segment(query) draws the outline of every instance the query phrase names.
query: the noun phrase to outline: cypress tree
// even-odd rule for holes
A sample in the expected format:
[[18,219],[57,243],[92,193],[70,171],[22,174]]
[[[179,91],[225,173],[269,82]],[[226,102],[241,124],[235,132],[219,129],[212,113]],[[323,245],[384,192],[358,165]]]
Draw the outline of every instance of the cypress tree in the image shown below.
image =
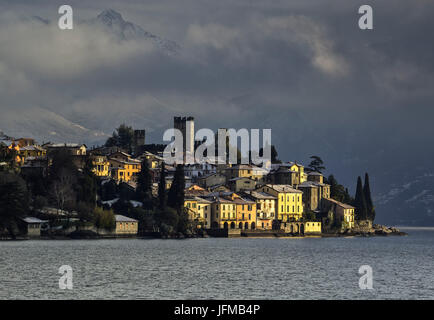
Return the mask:
[[149,167],[149,164],[146,158],[145,158],[142,163],[140,172],[138,177],[136,194],[138,200],[143,202],[144,208],[148,209],[152,209],[152,179]]
[[185,191],[185,182],[184,169],[183,165],[177,165],[174,177],[168,196],[168,205],[173,208],[177,210],[179,214],[182,210],[184,205]]
[[375,217],[375,211],[371,195],[369,179],[368,173],[365,173],[365,181],[363,189],[364,194],[366,201],[368,217],[370,220],[374,221]]
[[166,200],[167,202],[166,195],[166,178],[165,167],[165,163],[163,162],[161,166],[160,179],[158,187],[159,208],[159,209],[164,210],[166,207]]
[[366,201],[363,190],[362,181],[361,177],[359,176],[357,180],[357,185],[354,204],[355,208],[355,213],[357,221],[358,220],[365,220],[368,218],[368,214]]

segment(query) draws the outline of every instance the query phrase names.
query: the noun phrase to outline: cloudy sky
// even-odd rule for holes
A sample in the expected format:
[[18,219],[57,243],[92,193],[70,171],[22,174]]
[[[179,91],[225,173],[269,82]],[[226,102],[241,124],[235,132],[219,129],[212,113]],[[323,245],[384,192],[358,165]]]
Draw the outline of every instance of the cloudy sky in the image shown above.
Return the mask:
[[[271,128],[273,141],[282,159],[307,162],[309,155],[317,154],[323,157],[328,168],[346,183],[353,184],[354,177],[369,170],[376,180],[393,165],[395,174],[409,166],[434,168],[431,163],[434,127],[434,69],[432,32],[433,27],[434,2],[427,0],[399,1],[374,1],[374,30],[368,31],[358,29],[358,8],[366,1],[328,0],[303,1],[221,0],[180,0],[66,1],[74,8],[74,31],[61,31],[57,26],[58,8],[64,1],[48,1],[0,0],[0,129],[11,135],[33,135],[42,140],[74,139],[90,143],[101,141],[121,122],[148,130],[148,142],[161,141],[163,130],[171,125],[173,115],[195,115],[197,127]],[[178,55],[164,54],[149,41],[131,40],[120,41],[117,37],[88,23],[108,7],[115,10],[125,19],[162,38],[177,42],[180,47]]]

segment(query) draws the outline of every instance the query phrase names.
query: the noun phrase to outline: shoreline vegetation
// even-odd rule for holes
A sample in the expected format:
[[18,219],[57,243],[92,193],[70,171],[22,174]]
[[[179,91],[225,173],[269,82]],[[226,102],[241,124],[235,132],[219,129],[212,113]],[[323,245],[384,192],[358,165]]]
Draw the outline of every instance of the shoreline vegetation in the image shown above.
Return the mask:
[[[382,225],[374,225],[372,229],[365,231],[357,230],[341,232],[301,235],[296,235],[288,233],[271,230],[264,230],[256,232],[242,232],[238,235],[219,236],[219,238],[262,238],[271,239],[275,238],[284,239],[321,238],[355,237],[409,236],[408,234],[395,227],[389,227]],[[8,241],[39,240],[92,240],[115,239],[141,239],[145,240],[160,239],[168,239],[177,240],[201,238],[213,238],[205,231],[194,234],[186,235],[180,233],[171,235],[164,234],[157,232],[150,232],[138,235],[126,235],[122,236],[108,235],[102,235],[92,231],[86,230],[79,230],[66,235],[42,235],[38,238],[33,238],[25,236],[18,236],[14,238],[10,237],[0,237],[0,241]]]
[[[234,151],[237,155],[237,164],[220,164],[210,160],[201,163],[168,165],[163,155],[166,145],[145,144],[145,130],[136,130],[122,123],[103,146],[88,148],[85,144],[65,143],[46,143],[40,146],[31,138],[16,139],[0,134],[0,239],[68,239],[149,238],[178,239],[212,237],[278,238],[406,235],[400,230],[374,224],[376,214],[368,174],[364,178],[358,177],[355,195],[351,196],[348,189],[339,183],[332,173],[326,178],[323,173],[326,169],[320,156],[310,156],[311,162],[306,166],[296,161],[284,162],[278,159],[276,147],[271,145],[271,158],[262,168],[252,164],[253,154],[249,154],[249,164],[241,164],[241,151],[226,141],[227,155]],[[184,128],[194,122],[194,117],[174,117],[174,127]],[[259,157],[265,153],[261,148]],[[218,141],[214,141],[214,148],[218,145]]]

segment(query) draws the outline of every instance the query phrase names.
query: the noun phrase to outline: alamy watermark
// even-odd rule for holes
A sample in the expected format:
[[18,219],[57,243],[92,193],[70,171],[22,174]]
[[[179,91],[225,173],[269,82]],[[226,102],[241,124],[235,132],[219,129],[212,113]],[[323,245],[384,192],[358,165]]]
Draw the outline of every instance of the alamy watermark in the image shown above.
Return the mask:
[[[271,163],[271,129],[262,129],[262,147],[260,147],[260,129],[247,129],[243,128],[238,130],[234,129],[218,129],[217,136],[213,130],[206,128],[202,128],[195,133],[187,126],[186,130],[182,131],[176,128],[172,128],[165,131],[163,136],[163,140],[170,143],[167,145],[163,153],[165,163],[170,164],[188,164],[203,163],[226,164],[253,164],[267,168]],[[240,139],[240,144],[237,143]]]
[[373,288],[373,270],[371,266],[367,265],[361,265],[358,272],[362,275],[359,280],[359,288],[362,290],[372,290]]
[[[58,21],[59,29],[64,30],[73,30],[73,10],[71,6],[66,4],[59,7],[58,12],[61,16]],[[373,30],[373,8],[369,5],[360,5],[358,12],[360,14],[362,14],[358,21],[358,25],[361,30]]]
[[58,273],[62,275],[59,279],[59,289],[64,290],[66,289],[71,290],[73,289],[73,271],[71,266],[67,265],[63,265],[59,268]]

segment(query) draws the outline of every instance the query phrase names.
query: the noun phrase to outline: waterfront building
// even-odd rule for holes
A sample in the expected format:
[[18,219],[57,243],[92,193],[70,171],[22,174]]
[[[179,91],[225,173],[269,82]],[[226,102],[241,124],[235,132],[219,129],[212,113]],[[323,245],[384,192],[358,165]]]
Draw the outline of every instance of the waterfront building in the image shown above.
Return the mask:
[[332,211],[335,219],[342,224],[342,228],[346,229],[350,229],[354,228],[354,223],[355,219],[354,216],[354,212],[355,208],[352,206],[338,201],[330,198],[328,199],[323,199],[322,204],[322,211],[327,212]]
[[115,235],[123,236],[130,235],[130,236],[137,235],[138,231],[138,221],[134,219],[121,215],[115,215],[116,225],[115,231]]
[[296,221],[301,219],[303,212],[302,191],[295,189],[289,185],[283,185],[267,184],[257,189],[257,191],[265,192],[274,196],[277,198],[277,219],[281,222]]
[[25,217],[21,219],[23,226],[24,224],[25,234],[30,238],[39,238],[41,234],[41,227],[43,224],[48,222],[48,221],[37,219],[39,218],[31,217]]
[[232,200],[219,196],[207,198],[211,203],[211,228],[220,229],[222,228],[227,229],[231,228],[232,229],[236,229],[237,218],[236,205]]
[[267,230],[272,229],[273,221],[276,217],[276,205],[277,197],[270,194],[264,192],[254,191],[246,191],[241,194],[245,195],[251,199],[256,202],[256,229],[263,229]]
[[247,197],[243,197],[233,192],[229,197],[233,202],[236,206],[236,220],[235,227],[239,229],[252,229],[252,230],[256,229],[256,202],[252,200]]

